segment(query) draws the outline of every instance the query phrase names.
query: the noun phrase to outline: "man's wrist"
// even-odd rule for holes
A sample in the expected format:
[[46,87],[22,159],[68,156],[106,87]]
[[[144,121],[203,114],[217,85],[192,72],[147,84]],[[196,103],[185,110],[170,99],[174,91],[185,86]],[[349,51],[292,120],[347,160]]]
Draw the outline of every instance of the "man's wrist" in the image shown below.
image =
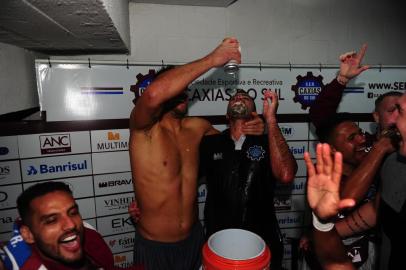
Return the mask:
[[336,79],[337,79],[338,83],[340,83],[340,84],[345,86],[348,82],[349,80],[348,78],[340,74],[339,74]]
[[278,121],[277,123],[277,119],[276,116],[272,116],[268,117],[264,117],[265,121],[266,124],[269,125],[277,125]]
[[313,227],[319,231],[326,232],[331,231],[334,227],[334,223],[330,222],[325,223],[325,222],[320,221],[316,215],[312,212],[313,219],[312,220]]

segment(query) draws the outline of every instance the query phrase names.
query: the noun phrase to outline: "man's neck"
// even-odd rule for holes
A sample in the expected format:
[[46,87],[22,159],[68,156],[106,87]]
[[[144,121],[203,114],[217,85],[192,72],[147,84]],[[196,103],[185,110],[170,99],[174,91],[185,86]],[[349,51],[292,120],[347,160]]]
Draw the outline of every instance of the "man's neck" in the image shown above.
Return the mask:
[[184,118],[180,118],[176,117],[172,114],[169,112],[165,114],[160,121],[161,125],[170,130],[174,132],[178,132],[181,127],[182,121]]
[[231,137],[235,140],[239,140],[242,135],[244,135],[242,131],[243,124],[247,121],[246,120],[240,119],[236,120],[233,120],[229,122],[230,132]]

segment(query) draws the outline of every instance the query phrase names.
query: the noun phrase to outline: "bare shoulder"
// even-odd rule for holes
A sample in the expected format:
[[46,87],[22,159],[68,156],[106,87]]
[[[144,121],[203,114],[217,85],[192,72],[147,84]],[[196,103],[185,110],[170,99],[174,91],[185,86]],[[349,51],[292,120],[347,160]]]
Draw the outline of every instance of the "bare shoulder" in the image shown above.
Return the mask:
[[211,123],[207,120],[203,118],[199,117],[187,117],[184,119],[184,123],[185,127],[196,129],[206,130],[212,128],[212,127]]
[[207,125],[205,126],[211,125],[209,121],[202,117],[193,116],[189,116],[184,119],[186,124],[187,121],[187,123],[195,125]]
[[184,126],[188,128],[192,129],[202,135],[209,135],[219,133],[219,131],[215,129],[209,121],[203,118],[199,117],[187,117],[184,122]]

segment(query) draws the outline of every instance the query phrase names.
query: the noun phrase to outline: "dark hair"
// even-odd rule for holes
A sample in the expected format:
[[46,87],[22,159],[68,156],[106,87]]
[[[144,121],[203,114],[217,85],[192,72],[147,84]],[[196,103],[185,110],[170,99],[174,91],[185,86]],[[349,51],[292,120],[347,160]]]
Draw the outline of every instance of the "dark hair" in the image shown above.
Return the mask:
[[403,95],[401,92],[393,91],[389,91],[391,92],[388,92],[379,96],[375,101],[375,107],[374,111],[376,112],[377,111],[379,106],[383,100],[387,97],[399,97]]
[[40,197],[52,192],[58,191],[62,191],[72,195],[72,192],[70,188],[67,184],[62,182],[58,182],[48,181],[49,182],[44,182],[36,184],[31,186],[21,193],[17,199],[17,206],[19,214],[24,224],[29,224],[30,205],[32,201],[36,198]]
[[325,143],[329,143],[333,139],[332,136],[334,132],[336,127],[340,124],[344,122],[353,122],[352,118],[350,113],[337,113],[322,123],[316,130],[316,134],[320,142]]

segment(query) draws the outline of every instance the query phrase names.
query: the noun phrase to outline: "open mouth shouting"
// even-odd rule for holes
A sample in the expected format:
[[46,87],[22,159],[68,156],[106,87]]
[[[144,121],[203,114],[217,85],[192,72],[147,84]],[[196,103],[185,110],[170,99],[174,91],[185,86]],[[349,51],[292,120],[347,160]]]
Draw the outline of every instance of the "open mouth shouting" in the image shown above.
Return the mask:
[[61,237],[60,238],[58,242],[65,252],[74,253],[81,252],[81,240],[80,236],[78,232],[76,232],[72,233],[66,234]]

